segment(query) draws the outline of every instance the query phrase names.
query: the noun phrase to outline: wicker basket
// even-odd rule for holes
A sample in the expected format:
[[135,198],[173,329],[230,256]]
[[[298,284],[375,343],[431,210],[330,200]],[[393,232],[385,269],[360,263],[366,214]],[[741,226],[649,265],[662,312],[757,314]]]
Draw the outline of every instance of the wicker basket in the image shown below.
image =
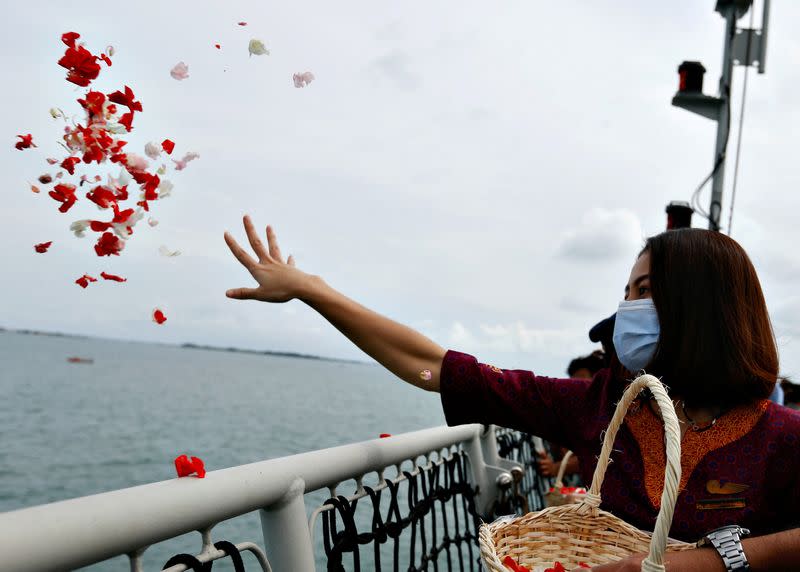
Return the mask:
[[585,495],[584,489],[580,488],[581,492],[577,492],[565,494],[561,492],[563,486],[563,480],[568,461],[573,455],[572,451],[567,451],[561,459],[559,469],[557,473],[554,485],[544,496],[544,502],[546,507],[560,506],[566,504],[580,502]]
[[[479,541],[482,558],[489,572],[510,572],[501,562],[507,555],[520,564],[529,568],[552,566],[555,560],[561,562],[568,570],[582,562],[592,566],[617,561],[635,553],[648,552],[641,569],[646,572],[664,572],[663,557],[665,551],[693,549],[696,545],[673,540],[668,538],[681,476],[680,453],[680,430],[672,402],[658,379],[650,375],[641,375],[626,389],[607,430],[590,489],[580,503],[551,507],[519,517],[504,517],[490,524],[483,524],[480,529]],[[617,432],[631,403],[646,386],[651,390],[661,410],[665,428],[667,457],[664,488],[660,508],[653,534],[641,531],[608,512],[599,509],[601,501],[600,492]]]

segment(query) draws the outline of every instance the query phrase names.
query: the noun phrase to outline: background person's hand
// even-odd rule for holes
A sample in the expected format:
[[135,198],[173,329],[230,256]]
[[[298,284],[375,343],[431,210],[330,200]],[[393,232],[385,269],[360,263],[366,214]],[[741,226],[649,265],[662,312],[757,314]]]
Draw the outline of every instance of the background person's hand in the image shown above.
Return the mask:
[[308,281],[309,275],[296,268],[293,257],[289,256],[288,260],[284,261],[274,231],[270,225],[266,227],[267,247],[263,244],[256,231],[250,218],[246,215],[243,220],[245,230],[249,241],[257,260],[238,244],[229,232],[225,232],[225,241],[234,255],[258,283],[258,288],[234,288],[226,291],[226,296],[235,299],[252,299],[277,303],[286,302],[300,295],[303,287]]
[[554,461],[552,457],[547,452],[541,451],[536,454],[540,457],[536,460],[538,474],[547,477],[554,477],[557,475],[560,465],[560,463]]

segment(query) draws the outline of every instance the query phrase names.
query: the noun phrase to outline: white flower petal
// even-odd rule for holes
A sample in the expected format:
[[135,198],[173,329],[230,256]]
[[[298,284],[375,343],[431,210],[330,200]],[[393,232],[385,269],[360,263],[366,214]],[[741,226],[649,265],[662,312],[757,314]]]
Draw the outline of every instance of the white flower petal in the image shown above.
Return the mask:
[[182,253],[178,250],[172,251],[166,246],[162,244],[159,249],[159,252],[161,256],[168,257],[176,257],[180,255]]
[[159,144],[152,142],[148,142],[145,146],[144,150],[146,155],[153,160],[157,160],[161,153],[161,147]]
[[255,39],[251,39],[249,43],[248,48],[250,55],[269,55],[269,51],[261,40]]
[[174,185],[170,181],[165,179],[160,182],[158,189],[158,195],[160,199],[162,199],[170,196]]
[[70,225],[70,229],[75,235],[77,237],[81,238],[85,236],[85,232],[88,228],[91,222],[87,219],[81,220],[75,221]]

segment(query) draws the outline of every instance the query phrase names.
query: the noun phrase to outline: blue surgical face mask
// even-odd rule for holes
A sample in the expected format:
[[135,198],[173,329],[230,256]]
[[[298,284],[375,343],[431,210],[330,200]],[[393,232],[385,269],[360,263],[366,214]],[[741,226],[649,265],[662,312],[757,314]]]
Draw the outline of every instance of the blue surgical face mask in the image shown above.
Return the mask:
[[613,338],[614,346],[619,360],[626,369],[632,372],[637,372],[645,368],[653,358],[659,337],[660,329],[657,312],[652,299],[640,299],[638,300],[620,302],[616,317]]

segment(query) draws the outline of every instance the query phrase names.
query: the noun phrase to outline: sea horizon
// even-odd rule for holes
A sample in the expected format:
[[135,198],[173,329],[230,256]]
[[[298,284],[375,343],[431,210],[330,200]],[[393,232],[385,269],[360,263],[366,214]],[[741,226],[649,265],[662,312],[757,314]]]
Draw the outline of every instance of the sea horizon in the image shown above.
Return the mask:
[[12,333],[23,335],[41,336],[93,340],[99,340],[128,343],[147,344],[194,350],[203,350],[281,357],[285,357],[362,365],[375,365],[376,362],[297,352],[287,351],[203,344],[189,341],[177,343],[108,336],[103,336],[26,328],[17,328],[0,326],[0,332]]

